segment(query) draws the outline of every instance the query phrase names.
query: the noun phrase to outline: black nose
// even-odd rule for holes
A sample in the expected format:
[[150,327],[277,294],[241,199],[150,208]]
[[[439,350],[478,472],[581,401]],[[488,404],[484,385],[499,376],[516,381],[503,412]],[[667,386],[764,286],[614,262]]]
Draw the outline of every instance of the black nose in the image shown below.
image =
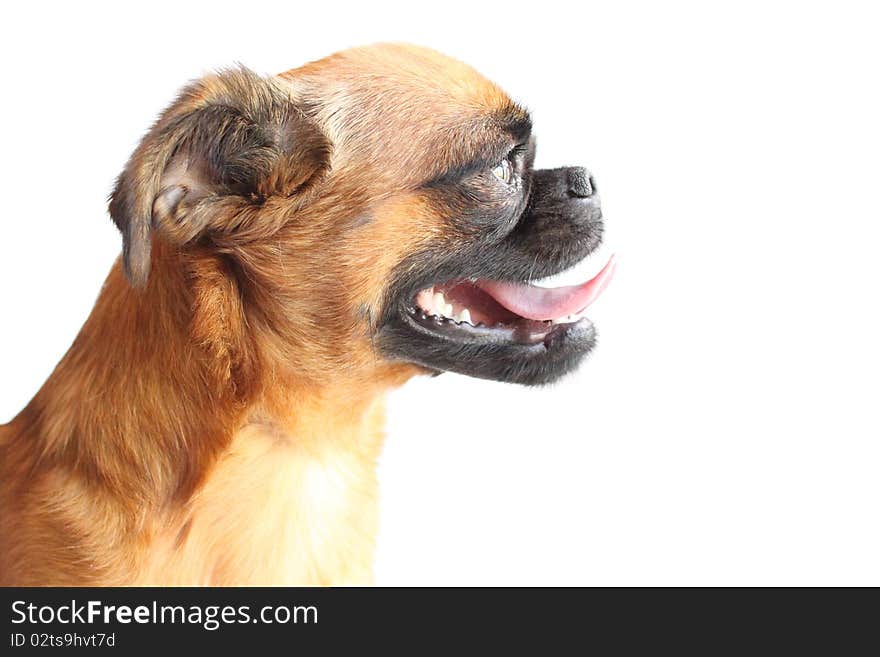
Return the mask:
[[568,193],[573,197],[582,198],[589,198],[595,193],[596,189],[594,179],[588,170],[582,167],[572,167],[568,169],[567,176]]

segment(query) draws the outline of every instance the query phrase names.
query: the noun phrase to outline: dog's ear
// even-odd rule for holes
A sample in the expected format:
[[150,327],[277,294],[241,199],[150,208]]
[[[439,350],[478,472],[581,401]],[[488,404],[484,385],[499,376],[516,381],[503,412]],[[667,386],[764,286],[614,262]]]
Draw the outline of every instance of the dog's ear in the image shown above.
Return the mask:
[[324,135],[299,111],[280,84],[241,67],[209,76],[190,84],[160,118],[138,146],[117,181],[110,198],[109,213],[123,235],[123,260],[127,276],[134,286],[144,286],[149,275],[152,232],[158,230],[175,243],[184,244],[207,232],[229,232],[246,220],[242,217],[273,195],[293,196],[326,169],[329,147]]

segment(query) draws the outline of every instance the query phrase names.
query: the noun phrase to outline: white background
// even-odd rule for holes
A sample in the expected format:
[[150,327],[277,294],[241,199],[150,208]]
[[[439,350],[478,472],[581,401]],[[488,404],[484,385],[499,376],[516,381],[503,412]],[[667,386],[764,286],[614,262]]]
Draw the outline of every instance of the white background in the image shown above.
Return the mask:
[[376,571],[379,584],[880,584],[878,376],[878,182],[880,178],[877,19],[850,4],[712,3],[410,3],[399,5],[321,3],[322,9],[251,1],[244,3],[114,3],[95,10],[76,3],[6,7],[0,41],[3,213],[0,231],[0,421],[11,419],[44,381],[83,323],[121,243],[105,211],[105,196],[136,142],[184,81],[237,60],[265,74],[282,71],[347,46],[382,40],[405,40],[432,46],[472,63],[532,109],[539,146],[538,165],[586,164],[596,175],[620,265],[617,278],[592,312],[602,337],[599,348],[579,373],[548,389],[526,389],[451,376],[413,381],[393,396],[382,470],[382,521]]

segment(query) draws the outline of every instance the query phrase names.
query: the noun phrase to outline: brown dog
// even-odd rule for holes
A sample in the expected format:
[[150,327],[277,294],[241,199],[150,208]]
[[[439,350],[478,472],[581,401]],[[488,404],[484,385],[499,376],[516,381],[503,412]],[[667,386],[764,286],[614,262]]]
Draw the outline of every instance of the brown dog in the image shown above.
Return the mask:
[[524,384],[548,382],[575,367],[594,342],[593,326],[579,314],[607,282],[609,268],[584,285],[547,290],[522,282],[566,270],[595,249],[601,239],[601,214],[590,175],[582,168],[532,171],[534,143],[528,114],[473,69],[434,52],[401,44],[352,49],[266,80],[242,68],[209,76],[188,86],[148,133],[119,177],[109,211],[124,236],[124,249],[80,335],[36,397],[11,423],[0,427],[0,583],[5,585],[276,584],[369,583],[377,516],[375,461],[380,450],[384,394],[417,373],[447,371]]

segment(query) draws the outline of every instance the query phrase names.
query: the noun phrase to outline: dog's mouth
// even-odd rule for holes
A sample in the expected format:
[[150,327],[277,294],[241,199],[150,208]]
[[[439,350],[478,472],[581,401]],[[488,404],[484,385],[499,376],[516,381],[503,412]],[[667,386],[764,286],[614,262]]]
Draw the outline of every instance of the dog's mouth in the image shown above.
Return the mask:
[[581,324],[589,324],[583,313],[601,294],[610,281],[614,270],[613,255],[596,275],[579,284],[545,288],[541,282],[511,282],[489,279],[473,278],[445,281],[420,290],[405,308],[410,321],[422,330],[451,341],[478,344],[544,345],[549,348],[555,335],[562,334]]

